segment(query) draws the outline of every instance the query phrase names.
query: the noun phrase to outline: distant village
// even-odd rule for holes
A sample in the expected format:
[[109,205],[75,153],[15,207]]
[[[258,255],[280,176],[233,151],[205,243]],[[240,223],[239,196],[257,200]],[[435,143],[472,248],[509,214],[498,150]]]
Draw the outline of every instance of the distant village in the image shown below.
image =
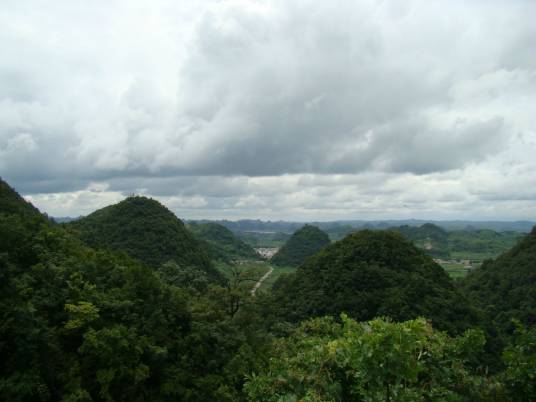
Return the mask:
[[268,259],[270,259],[276,254],[279,249],[279,247],[273,247],[269,248],[256,248],[254,249],[262,258],[270,260]]

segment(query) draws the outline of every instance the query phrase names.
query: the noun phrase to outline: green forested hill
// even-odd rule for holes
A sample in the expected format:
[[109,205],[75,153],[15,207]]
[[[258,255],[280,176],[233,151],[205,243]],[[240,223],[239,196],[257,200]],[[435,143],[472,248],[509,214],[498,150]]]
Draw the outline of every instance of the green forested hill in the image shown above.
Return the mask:
[[259,248],[268,247],[280,247],[289,239],[291,235],[287,233],[277,232],[235,232],[236,236],[245,243],[253,247],[261,247]]
[[434,224],[428,223],[421,226],[403,226],[391,228],[391,230],[399,232],[427,254],[437,258],[450,259],[464,259],[481,261],[488,258],[494,258],[514,246],[522,235],[520,232],[497,232],[486,229],[477,230],[468,228],[464,230],[447,231]]
[[343,312],[358,320],[367,320],[379,316],[388,316],[398,321],[406,320],[421,316],[428,317],[437,328],[456,332],[469,327],[475,323],[476,317],[469,303],[456,289],[451,280],[441,267],[399,234],[387,231],[373,231],[365,230],[350,235],[326,248],[307,260],[295,273],[279,279],[273,286],[274,302],[279,308],[282,316],[291,321],[299,321],[306,318],[325,315],[337,315]]
[[157,268],[166,262],[173,260],[183,267],[194,267],[201,268],[213,278],[221,278],[217,270],[212,266],[207,252],[196,238],[188,231],[183,223],[169,210],[157,201],[149,198],[136,196],[130,197],[119,203],[100,209],[85,217],[65,225],[71,229],[87,244],[93,247],[124,251],[153,268]]
[[358,231],[359,229],[351,226],[349,225],[335,225],[335,226],[324,228],[321,229],[325,232],[326,232],[332,241],[337,241],[354,232]]
[[406,225],[390,229],[400,233],[405,237],[410,240],[419,248],[425,251],[426,254],[436,257],[446,258],[450,257],[450,253],[448,241],[448,233],[443,229],[433,224],[428,223],[419,227]]
[[252,247],[241,240],[231,231],[222,225],[214,223],[210,223],[196,224],[194,223],[189,225],[189,229],[195,234],[197,238],[206,243],[211,257],[213,259],[228,261],[239,259],[258,259],[258,255]]
[[459,258],[464,255],[467,259],[482,260],[490,258],[494,258],[514,247],[523,235],[522,233],[509,231],[503,232],[496,232],[485,228],[480,230],[459,230],[449,232],[448,240],[451,257],[455,258]]
[[[164,401],[169,400],[192,401],[243,401],[241,387],[246,375],[255,369],[256,359],[262,357],[266,336],[254,328],[261,320],[249,306],[249,292],[243,293],[231,287],[198,287],[207,281],[202,271],[184,269],[171,262],[155,270],[123,253],[91,249],[62,226],[54,224],[39,214],[19,213],[33,209],[20,197],[5,208],[6,203],[0,203],[0,400],[17,402],[34,401]],[[3,189],[2,196],[17,194],[10,188]],[[244,314],[233,310],[237,304],[245,310]]]
[[8,214],[12,214],[40,216],[40,211],[31,204],[27,202],[12,188],[4,181],[0,177],[0,213]]
[[530,234],[525,237],[513,248],[496,259],[486,261],[480,268],[475,270],[464,279],[463,285],[468,297],[478,303],[489,312],[490,317],[493,317],[503,330],[510,332],[513,327],[511,319],[516,318],[526,325],[536,325],[536,226]]
[[[271,402],[298,400],[324,401],[437,400],[485,402],[525,402],[535,400],[536,328],[518,328],[503,350],[493,350],[502,370],[491,375],[486,366],[485,333],[477,327],[453,338],[436,328],[457,333],[475,321],[467,300],[458,294],[442,270],[398,233],[362,231],[323,249],[299,268],[297,274],[279,280],[274,293],[250,294],[249,277],[236,274],[223,286],[208,283],[205,271],[171,262],[152,268],[124,252],[91,249],[63,225],[54,224],[27,203],[6,185],[0,194],[0,401],[176,401]],[[529,324],[534,292],[532,291],[536,230],[511,251],[490,265],[502,268],[501,276],[491,276],[484,283],[500,283],[503,301],[510,304],[498,313],[517,317]],[[398,321],[420,315],[430,318],[396,323],[384,317],[361,323],[344,315],[300,321],[303,316],[335,315],[342,310],[357,318],[382,315]],[[145,208],[130,218],[142,217],[141,225],[153,219]],[[473,297],[482,297],[482,306],[489,302],[489,291]]]
[[306,260],[306,258],[311,256],[326,246],[330,244],[330,240],[328,235],[317,227],[310,225],[306,225],[295,232],[281,248],[271,259],[272,264],[280,266],[298,266]]

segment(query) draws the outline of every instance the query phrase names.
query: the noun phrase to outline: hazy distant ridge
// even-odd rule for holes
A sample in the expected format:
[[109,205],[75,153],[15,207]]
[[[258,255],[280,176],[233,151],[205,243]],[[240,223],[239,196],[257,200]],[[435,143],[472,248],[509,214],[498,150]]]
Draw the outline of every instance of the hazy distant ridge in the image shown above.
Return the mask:
[[416,219],[400,220],[349,220],[317,222],[269,221],[247,219],[235,221],[225,220],[197,220],[194,222],[201,223],[214,222],[224,226],[231,230],[236,232],[247,231],[275,231],[279,232],[292,233],[307,223],[317,226],[323,230],[327,230],[343,226],[349,226],[356,229],[368,228],[371,229],[386,229],[391,227],[407,225],[412,226],[420,226],[426,223],[432,223],[446,230],[481,229],[488,229],[500,232],[503,231],[515,231],[525,233],[529,233],[536,224],[536,222],[530,221],[479,221],[457,220],[420,220]]

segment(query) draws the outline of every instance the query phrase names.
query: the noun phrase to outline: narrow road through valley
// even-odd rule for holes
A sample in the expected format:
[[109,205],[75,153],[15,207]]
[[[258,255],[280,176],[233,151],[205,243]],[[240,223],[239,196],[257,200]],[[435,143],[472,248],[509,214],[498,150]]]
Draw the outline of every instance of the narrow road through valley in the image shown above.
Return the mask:
[[273,272],[273,268],[271,266],[268,271],[258,280],[254,286],[251,291],[251,295],[254,295],[257,290],[262,284],[262,282],[268,278],[272,273]]

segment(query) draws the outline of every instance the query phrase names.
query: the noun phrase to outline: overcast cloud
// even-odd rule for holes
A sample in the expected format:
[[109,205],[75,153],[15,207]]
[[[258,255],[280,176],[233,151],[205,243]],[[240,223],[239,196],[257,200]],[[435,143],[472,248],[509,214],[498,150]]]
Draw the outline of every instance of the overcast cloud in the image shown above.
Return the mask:
[[536,219],[536,23],[536,2],[517,0],[463,2],[397,1],[195,1],[39,1],[3,0],[0,17],[0,175],[44,211],[54,216],[83,215],[135,192],[154,196],[184,218],[251,218],[307,220],[404,218],[445,219]]

